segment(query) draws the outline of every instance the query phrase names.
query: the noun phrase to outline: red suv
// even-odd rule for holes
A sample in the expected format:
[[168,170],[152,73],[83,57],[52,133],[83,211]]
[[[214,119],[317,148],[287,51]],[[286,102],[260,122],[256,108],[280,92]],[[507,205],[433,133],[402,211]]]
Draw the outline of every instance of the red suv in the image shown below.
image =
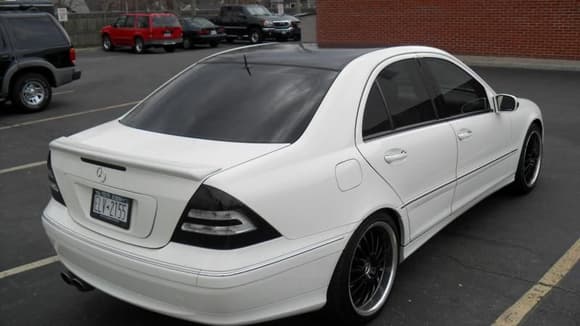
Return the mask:
[[146,48],[155,47],[162,47],[168,52],[173,52],[177,44],[182,43],[182,28],[176,15],[169,13],[137,13],[133,14],[126,14],[119,17],[114,24],[103,27],[101,31],[102,39],[102,46],[105,51],[110,51],[117,47],[131,47],[135,53],[142,53]]

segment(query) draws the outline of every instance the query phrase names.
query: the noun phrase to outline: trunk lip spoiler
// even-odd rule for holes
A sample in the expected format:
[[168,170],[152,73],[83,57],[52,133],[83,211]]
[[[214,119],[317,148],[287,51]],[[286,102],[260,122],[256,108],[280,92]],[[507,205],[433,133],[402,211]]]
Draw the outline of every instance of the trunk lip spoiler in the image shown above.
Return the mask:
[[179,164],[177,162],[158,160],[160,161],[151,161],[143,157],[133,156],[117,152],[109,151],[103,148],[86,145],[75,142],[65,137],[61,137],[54,140],[49,144],[49,148],[79,155],[79,163],[82,157],[98,160],[105,160],[110,163],[125,166],[139,168],[167,175],[184,178],[196,181],[201,181],[209,176],[218,172],[223,169],[209,166],[203,167],[192,167],[191,165]]

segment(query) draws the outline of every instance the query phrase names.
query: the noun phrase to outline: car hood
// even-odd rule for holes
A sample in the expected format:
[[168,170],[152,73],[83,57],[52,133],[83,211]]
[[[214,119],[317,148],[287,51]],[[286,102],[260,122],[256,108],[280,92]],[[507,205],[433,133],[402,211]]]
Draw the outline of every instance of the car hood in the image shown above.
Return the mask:
[[272,15],[270,16],[256,16],[256,17],[267,20],[276,21],[283,21],[297,22],[301,21],[297,18],[293,16],[289,15]]

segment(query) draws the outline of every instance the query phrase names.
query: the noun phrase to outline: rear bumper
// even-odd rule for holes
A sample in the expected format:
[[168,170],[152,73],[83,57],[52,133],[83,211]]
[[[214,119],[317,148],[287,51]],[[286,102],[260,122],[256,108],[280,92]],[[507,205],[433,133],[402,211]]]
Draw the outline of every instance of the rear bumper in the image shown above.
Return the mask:
[[145,46],[149,47],[153,47],[170,46],[179,44],[183,42],[183,38],[173,38],[171,39],[153,39],[147,40],[144,42]]
[[72,82],[72,81],[80,79],[81,75],[81,71],[76,67],[72,66],[74,67],[59,68],[55,69],[54,73],[55,81],[55,85],[53,86],[57,87]]
[[[196,261],[203,261],[210,250],[217,267],[224,260],[244,260],[243,254],[254,259],[264,259],[262,253],[256,252],[249,247],[242,250],[216,251],[171,243],[161,249],[147,249],[129,245],[94,234],[90,237],[85,236],[88,231],[71,220],[65,207],[58,207],[52,200],[42,216],[44,228],[63,264],[70,270],[91,285],[117,298],[153,311],[183,319],[210,324],[237,325],[258,322],[314,310],[322,307],[326,300],[326,291],[336,263],[346,242],[346,237],[331,239],[290,254],[283,254],[272,260],[228,270],[197,267]],[[276,243],[268,243],[267,250],[278,247]],[[180,264],[171,261],[171,257],[180,257]]]
[[226,34],[217,34],[215,35],[202,35],[191,37],[195,44],[196,43],[205,44],[213,42],[220,42],[226,39]]

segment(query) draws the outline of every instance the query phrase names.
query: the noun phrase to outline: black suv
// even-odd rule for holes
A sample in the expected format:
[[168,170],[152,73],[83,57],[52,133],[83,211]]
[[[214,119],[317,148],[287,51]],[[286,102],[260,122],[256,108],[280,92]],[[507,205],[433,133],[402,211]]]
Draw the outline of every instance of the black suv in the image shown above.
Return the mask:
[[39,111],[47,107],[51,99],[52,93],[52,87],[57,87],[71,82],[80,78],[81,72],[75,66],[76,53],[66,32],[51,14],[45,13],[38,13],[0,12],[0,100],[11,100],[14,106],[26,112]]

